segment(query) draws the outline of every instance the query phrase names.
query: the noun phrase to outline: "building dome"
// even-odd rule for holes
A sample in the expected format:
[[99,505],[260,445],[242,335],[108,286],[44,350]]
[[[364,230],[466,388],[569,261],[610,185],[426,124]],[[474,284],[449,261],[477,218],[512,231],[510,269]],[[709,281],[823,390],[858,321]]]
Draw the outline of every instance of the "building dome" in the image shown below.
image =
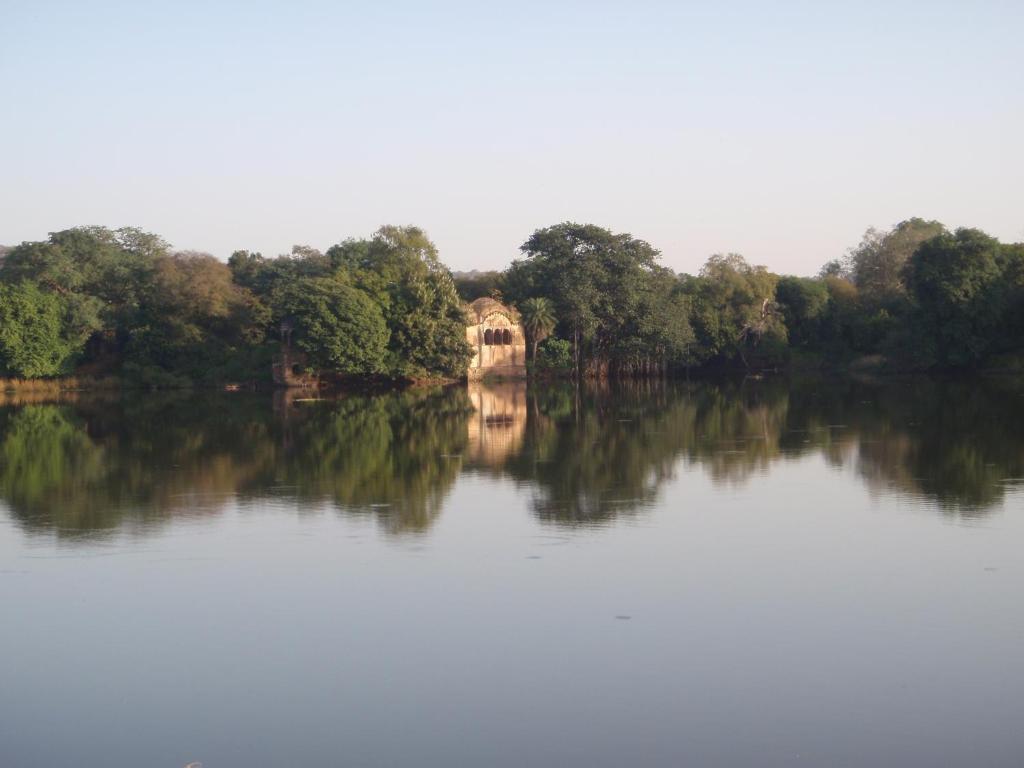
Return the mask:
[[513,308],[491,297],[482,297],[475,300],[466,306],[468,324],[475,325],[483,323],[486,318],[493,314],[504,314],[512,324],[518,325],[520,321],[519,313]]

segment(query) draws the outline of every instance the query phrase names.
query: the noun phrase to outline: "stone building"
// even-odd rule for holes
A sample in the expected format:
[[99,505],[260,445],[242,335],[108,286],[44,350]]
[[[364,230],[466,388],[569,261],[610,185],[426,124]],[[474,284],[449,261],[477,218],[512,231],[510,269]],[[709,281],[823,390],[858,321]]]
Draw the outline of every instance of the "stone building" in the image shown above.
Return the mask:
[[475,300],[465,308],[467,320],[467,340],[475,350],[467,373],[469,380],[478,380],[486,377],[509,378],[523,378],[526,374],[526,342],[518,312],[494,299],[485,297]]

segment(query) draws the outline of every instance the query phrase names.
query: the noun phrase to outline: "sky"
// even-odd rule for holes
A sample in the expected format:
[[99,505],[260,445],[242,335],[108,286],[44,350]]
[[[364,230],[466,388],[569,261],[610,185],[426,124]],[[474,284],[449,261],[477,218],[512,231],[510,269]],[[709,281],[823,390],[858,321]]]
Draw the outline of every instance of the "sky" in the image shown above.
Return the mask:
[[137,226],[160,234],[177,248],[208,251],[223,259],[241,247],[274,256],[302,243],[323,249],[347,237],[369,236],[381,224],[416,224],[427,231],[452,269],[503,269],[534,230],[564,221],[593,223],[649,241],[676,271],[696,272],[712,253],[737,252],[780,273],[810,274],[857,243],[868,226],[887,227],[913,215],[981,229],[1005,241],[1024,241],[1024,2],[962,2],[601,2],[338,1],[194,2],[0,0],[0,244],[42,239],[50,232],[78,225]]

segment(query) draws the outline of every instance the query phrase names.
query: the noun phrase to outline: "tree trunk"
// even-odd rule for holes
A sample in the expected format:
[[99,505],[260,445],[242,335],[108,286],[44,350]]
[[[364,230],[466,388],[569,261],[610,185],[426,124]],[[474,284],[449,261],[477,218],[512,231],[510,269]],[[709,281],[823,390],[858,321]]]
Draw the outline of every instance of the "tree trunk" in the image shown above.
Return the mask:
[[579,378],[579,334],[577,325],[574,321],[573,349],[574,369],[574,373],[577,379]]

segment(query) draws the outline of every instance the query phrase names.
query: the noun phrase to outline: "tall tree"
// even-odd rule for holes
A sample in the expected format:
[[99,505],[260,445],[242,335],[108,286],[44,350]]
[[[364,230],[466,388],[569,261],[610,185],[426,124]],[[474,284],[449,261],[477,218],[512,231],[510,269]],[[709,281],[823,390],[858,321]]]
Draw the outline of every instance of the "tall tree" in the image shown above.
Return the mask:
[[954,234],[944,233],[925,242],[916,250],[907,267],[907,282],[917,303],[928,336],[936,342],[937,361],[943,365],[962,366],[977,362],[990,350],[1006,308],[1007,297],[1001,282],[1004,263],[1002,248],[997,240],[976,229],[960,228]]
[[81,227],[52,233],[46,242],[24,243],[12,249],[0,268],[0,279],[10,282],[27,279],[37,282],[41,287],[66,297],[69,315],[76,332],[86,335],[98,330],[115,331],[131,324],[138,309],[141,296],[157,258],[170,252],[167,243],[157,236],[130,227],[113,230],[103,227]]
[[544,297],[534,297],[525,300],[518,305],[523,324],[530,338],[532,352],[531,357],[534,363],[536,362],[538,344],[548,337],[554,329],[557,323],[552,302]]
[[828,306],[829,294],[826,282],[820,279],[786,276],[779,279],[776,289],[776,300],[780,306],[787,329],[790,343],[795,346],[809,346],[819,339],[821,331],[821,324]]
[[658,251],[644,241],[627,234],[616,234],[595,225],[568,222],[536,231],[520,248],[527,258],[513,262],[505,277],[505,296],[516,302],[532,296],[545,296],[552,301],[564,335],[573,342],[575,371],[579,373],[585,355],[594,371],[599,373],[634,357],[642,345],[639,341],[641,313],[649,308],[648,298],[657,270]]
[[476,299],[484,297],[501,297],[502,274],[497,271],[474,271],[453,273],[456,288],[461,299],[467,302],[471,302]]
[[292,321],[295,325],[296,345],[308,354],[313,365],[321,370],[350,374],[372,374],[385,372],[385,368],[389,333],[379,306],[364,291],[333,278],[303,278],[289,284],[277,295],[278,303],[275,308],[279,318]]
[[868,229],[859,245],[849,253],[850,274],[862,297],[870,303],[885,305],[906,298],[906,287],[904,283],[904,268],[910,258],[921,243],[945,232],[944,226],[939,221],[929,221],[919,218],[912,218],[896,224],[890,231],[880,231],[873,228]]
[[347,240],[329,249],[325,255],[338,272],[345,275],[379,304],[390,332],[388,369],[395,375],[415,377],[427,375],[462,376],[472,354],[465,337],[465,317],[450,271],[441,263],[435,246],[423,231],[417,227],[383,226],[368,240]]
[[220,369],[226,358],[243,353],[246,348],[263,341],[265,327],[269,321],[269,313],[248,288],[235,283],[229,267],[209,254],[197,252],[178,252],[154,258],[148,282],[140,292],[139,307],[135,320],[128,329],[129,337],[126,354],[134,363],[157,367],[196,379],[203,379]]
[[767,312],[766,308],[774,302],[777,277],[762,266],[752,266],[739,254],[715,254],[707,260],[698,277],[686,279],[685,284],[694,304],[693,319],[701,354],[704,359],[717,358],[725,362],[741,356],[741,348],[750,338],[750,333],[744,329],[758,328],[758,338],[784,338],[785,327],[779,316]]

